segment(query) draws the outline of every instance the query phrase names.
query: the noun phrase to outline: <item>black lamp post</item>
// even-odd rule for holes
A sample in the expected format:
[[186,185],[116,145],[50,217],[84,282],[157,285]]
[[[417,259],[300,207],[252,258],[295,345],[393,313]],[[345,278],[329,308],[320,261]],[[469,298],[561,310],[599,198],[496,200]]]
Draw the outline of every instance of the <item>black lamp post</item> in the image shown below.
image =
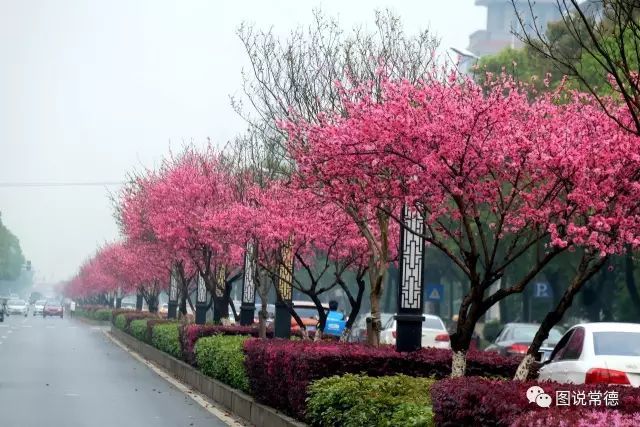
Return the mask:
[[291,315],[288,307],[291,303],[292,299],[293,260],[292,243],[286,243],[281,250],[281,263],[279,267],[279,274],[277,298],[275,306],[274,336],[278,338],[289,338],[291,333]]
[[225,281],[226,277],[226,267],[222,264],[217,271],[215,284],[214,291],[214,306],[213,321],[217,323],[221,322],[222,316],[222,305],[224,302],[225,287],[226,285]]
[[207,299],[207,291],[205,282],[201,275],[198,272],[196,281],[197,285],[196,304],[195,324],[202,324],[206,323]]
[[256,261],[256,252],[254,243],[250,241],[247,243],[244,262],[244,270],[242,296],[242,301],[240,311],[240,325],[250,325],[254,323],[255,305],[255,283]]
[[421,348],[423,313],[423,281],[424,259],[424,220],[418,212],[410,210],[405,204],[402,214],[402,223],[400,240],[399,267],[399,280],[397,304],[397,311],[396,350],[400,352],[416,351]]
[[116,309],[120,309],[122,305],[122,288],[119,286],[117,290],[116,301]]
[[136,296],[136,311],[142,311],[143,305],[143,295],[139,293],[137,293]]
[[178,286],[175,269],[173,270],[170,277],[170,287],[169,294],[168,311],[167,318],[171,319],[175,319],[177,317],[178,297]]

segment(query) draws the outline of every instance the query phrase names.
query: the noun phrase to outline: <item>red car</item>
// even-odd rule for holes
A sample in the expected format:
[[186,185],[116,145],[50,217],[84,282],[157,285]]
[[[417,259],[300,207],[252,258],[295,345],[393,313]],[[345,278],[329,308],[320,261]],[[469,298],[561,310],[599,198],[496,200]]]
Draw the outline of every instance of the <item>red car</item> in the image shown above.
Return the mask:
[[43,317],[52,316],[58,316],[63,319],[63,307],[60,301],[54,300],[48,300],[45,304],[42,313]]

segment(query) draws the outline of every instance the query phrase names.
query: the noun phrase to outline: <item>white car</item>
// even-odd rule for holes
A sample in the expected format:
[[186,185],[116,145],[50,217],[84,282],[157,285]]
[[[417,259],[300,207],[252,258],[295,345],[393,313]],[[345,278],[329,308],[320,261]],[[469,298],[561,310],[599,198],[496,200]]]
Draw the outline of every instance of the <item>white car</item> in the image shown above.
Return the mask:
[[[435,315],[424,314],[424,318],[422,325],[422,347],[431,347],[449,349],[450,347],[450,338],[445,326],[441,318]],[[380,336],[380,340],[382,344],[387,344],[396,345],[396,334],[397,322],[394,315],[387,320],[387,322],[382,324],[383,329]]]
[[33,314],[33,316],[40,315],[42,315],[45,303],[46,303],[46,300],[39,300],[34,303]]
[[22,315],[26,317],[28,314],[28,309],[29,309],[28,305],[24,300],[18,299],[10,299],[7,303],[7,314],[15,314]]
[[539,372],[539,380],[551,380],[563,383],[588,384],[600,383],[605,384],[624,384],[636,387],[640,386],[640,324],[626,323],[602,323],[578,324],[565,333],[552,352],[549,360],[544,363]]

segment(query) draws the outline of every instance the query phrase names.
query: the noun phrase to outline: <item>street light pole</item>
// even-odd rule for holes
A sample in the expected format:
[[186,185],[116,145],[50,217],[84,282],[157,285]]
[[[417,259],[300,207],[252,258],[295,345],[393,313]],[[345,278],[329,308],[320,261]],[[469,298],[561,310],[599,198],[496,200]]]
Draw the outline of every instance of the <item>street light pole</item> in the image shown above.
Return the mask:
[[242,301],[240,311],[240,324],[245,326],[254,324],[255,306],[255,283],[256,261],[256,248],[254,242],[248,241],[246,247],[244,266],[244,270],[242,296]]
[[176,276],[176,272],[175,268],[171,271],[170,282],[170,288],[169,297],[167,319],[173,319],[177,318],[178,294],[178,285]]
[[275,309],[274,334],[276,338],[289,338],[291,334],[291,316],[289,309],[292,299],[293,262],[293,246],[292,242],[287,242],[281,249],[281,263],[279,267],[277,300]]
[[202,324],[206,323],[207,299],[207,291],[205,282],[203,277],[197,272],[197,286],[196,305],[195,324]]
[[410,210],[408,206],[404,204],[401,218],[402,226],[400,231],[399,274],[399,282],[397,304],[397,310],[396,351],[401,352],[415,351],[421,348],[423,313],[423,280],[424,258],[424,220],[419,212]]

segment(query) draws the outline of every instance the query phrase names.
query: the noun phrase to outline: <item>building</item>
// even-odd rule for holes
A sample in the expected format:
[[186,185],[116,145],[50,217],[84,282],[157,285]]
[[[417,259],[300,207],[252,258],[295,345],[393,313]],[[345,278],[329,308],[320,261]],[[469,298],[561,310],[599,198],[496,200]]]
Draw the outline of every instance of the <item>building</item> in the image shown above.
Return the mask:
[[[486,29],[474,31],[471,35],[468,50],[477,57],[496,53],[507,47],[517,48],[523,46],[513,32],[520,32],[520,26],[517,20],[512,0],[475,0],[475,5],[487,7]],[[526,27],[533,30],[534,16],[536,25],[543,33],[549,23],[560,19],[560,15],[557,0],[531,0],[530,5],[528,0],[516,0],[516,6],[524,19]]]

